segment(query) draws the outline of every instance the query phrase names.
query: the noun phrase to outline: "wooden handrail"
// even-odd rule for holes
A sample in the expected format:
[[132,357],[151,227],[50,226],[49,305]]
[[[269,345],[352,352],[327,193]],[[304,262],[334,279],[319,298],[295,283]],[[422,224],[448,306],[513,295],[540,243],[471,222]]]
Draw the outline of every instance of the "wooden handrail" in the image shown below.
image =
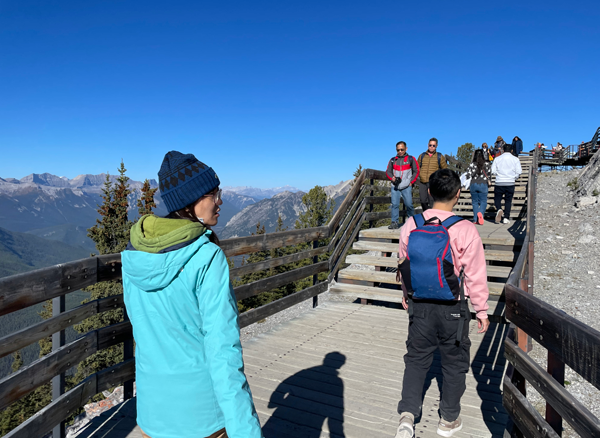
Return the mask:
[[[227,256],[246,254],[326,239],[330,239],[328,245],[232,269],[231,278],[275,267],[313,257],[312,264],[237,287],[235,291],[238,299],[243,299],[288,283],[329,271],[327,280],[240,315],[240,326],[244,327],[326,291],[329,283],[334,277],[366,218],[366,205],[389,203],[389,196],[367,196],[374,186],[367,184],[369,180],[388,180],[384,172],[366,169],[356,179],[353,186],[327,226],[295,230],[222,240],[221,246]],[[0,279],[0,316],[5,314],[58,297],[102,281],[121,279],[121,254],[110,254],[75,261]],[[101,349],[124,342],[131,342],[131,324],[127,321],[90,332],[0,380],[0,410],[8,405]],[[108,375],[113,385],[133,378],[133,358],[92,375],[5,436],[12,437],[42,435],[65,419],[71,413],[100,391],[108,388]],[[123,297],[120,295],[90,302],[4,337],[0,339],[0,358],[56,332],[63,330],[95,314],[123,306]],[[329,259],[316,263],[315,256],[330,253]],[[389,218],[389,212],[384,212],[374,214]]]

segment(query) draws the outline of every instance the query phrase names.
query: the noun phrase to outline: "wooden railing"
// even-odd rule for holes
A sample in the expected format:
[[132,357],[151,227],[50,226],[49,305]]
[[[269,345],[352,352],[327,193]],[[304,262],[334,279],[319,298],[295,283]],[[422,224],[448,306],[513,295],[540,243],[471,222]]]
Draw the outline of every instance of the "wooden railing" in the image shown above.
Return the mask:
[[[98,282],[121,279],[121,254],[110,254],[71,262],[0,279],[0,316],[53,299],[53,314],[51,318],[0,339],[0,358],[51,335],[53,348],[52,352],[0,380],[0,411],[42,385],[52,381],[52,402],[5,436],[9,438],[42,436],[52,430],[54,438],[64,437],[64,421],[98,393],[124,383],[125,398],[132,398],[135,373],[131,324],[129,320],[90,332],[65,345],[64,330],[93,315],[124,306],[122,295],[96,300],[65,312],[65,295]],[[288,255],[242,266],[230,270],[231,279],[310,258],[311,264],[236,287],[234,291],[239,301],[290,283],[313,276],[313,285],[260,307],[240,314],[240,326],[245,327],[310,298],[315,307],[318,303],[318,295],[325,292],[339,270],[363,223],[391,217],[390,211],[372,212],[373,205],[390,202],[389,196],[374,196],[376,180],[388,181],[384,172],[366,169],[356,178],[353,186],[327,226],[234,238],[221,241],[221,247],[228,257],[275,249],[303,243],[310,244],[312,248]],[[124,342],[124,361],[116,365],[93,374],[68,391],[64,392],[65,372],[96,352]],[[327,280],[318,282],[318,273],[328,272]],[[318,255],[330,254],[326,260],[318,261]],[[319,241],[329,240],[328,245],[318,246]]]
[[[600,421],[564,388],[565,363],[600,390],[600,333],[541,300],[533,296],[533,265],[535,234],[535,208],[539,152],[535,152],[530,172],[527,194],[527,233],[516,264],[511,273],[504,290],[506,302],[506,318],[512,323],[505,344],[505,356],[510,363],[504,379],[503,403],[512,420],[506,430],[511,436],[540,437],[557,437],[562,435],[562,419],[566,420],[577,433],[584,437],[600,437]],[[540,345],[548,350],[547,370],[542,369],[527,353],[531,350],[531,339],[535,339]],[[545,419],[526,398],[526,382],[530,383],[546,401]]]

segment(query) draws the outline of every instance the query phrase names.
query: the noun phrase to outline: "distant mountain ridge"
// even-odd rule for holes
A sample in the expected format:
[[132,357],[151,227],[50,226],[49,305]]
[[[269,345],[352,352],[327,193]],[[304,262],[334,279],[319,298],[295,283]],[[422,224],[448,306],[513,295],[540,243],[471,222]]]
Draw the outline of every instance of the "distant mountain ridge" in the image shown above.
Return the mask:
[[[102,204],[102,189],[106,180],[106,174],[82,174],[72,179],[47,173],[33,173],[20,179],[5,177],[0,177],[0,227],[13,231],[24,232],[48,239],[83,247],[89,251],[93,249],[93,243],[87,239],[87,228],[92,227],[99,216],[97,212],[98,205]],[[223,187],[223,203],[221,207],[219,224],[215,228],[221,238],[248,235],[255,231],[256,223],[265,224],[268,233],[275,230],[277,217],[281,215],[286,226],[293,227],[298,216],[303,210],[301,199],[305,193],[294,187],[288,186],[264,189],[244,186],[242,187]],[[141,195],[143,182],[128,180],[132,193],[129,197],[130,209],[130,219],[135,220],[138,216],[136,204]],[[327,194],[335,199],[349,191],[350,180],[338,184],[324,187]],[[167,214],[158,190],[155,196],[157,207],[154,212],[161,217]],[[157,180],[149,179],[151,187],[157,188]],[[118,175],[110,175],[110,180],[115,183]],[[262,201],[266,201],[250,210],[245,210]]]
[[294,193],[302,191],[300,189],[286,185],[287,186],[266,189],[262,189],[248,186],[241,186],[235,187],[229,186],[223,187],[224,191],[232,192],[236,193],[240,195],[245,195],[259,200],[272,197],[279,193],[284,192],[290,192]]

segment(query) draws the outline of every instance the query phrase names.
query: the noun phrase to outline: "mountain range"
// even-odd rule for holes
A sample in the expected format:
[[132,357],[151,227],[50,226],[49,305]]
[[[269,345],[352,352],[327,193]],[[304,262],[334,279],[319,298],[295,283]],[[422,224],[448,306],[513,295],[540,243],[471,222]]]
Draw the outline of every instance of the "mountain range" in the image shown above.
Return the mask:
[[[71,179],[47,173],[29,175],[20,179],[12,178],[0,178],[0,226],[8,230],[30,234],[46,239],[85,249],[88,253],[95,252],[94,244],[87,236],[87,229],[94,225],[99,216],[97,212],[98,205],[102,204],[102,191],[106,178],[106,174],[83,174]],[[264,189],[244,186],[242,187],[223,187],[223,203],[221,207],[219,224],[213,229],[223,238],[248,235],[255,231],[257,222],[265,226],[267,232],[274,232],[278,216],[282,217],[285,226],[292,228],[299,214],[305,210],[301,199],[305,193],[294,187],[288,186]],[[142,182],[129,180],[129,186],[132,192],[129,197],[130,211],[129,215],[131,220],[136,220],[139,215],[135,206],[141,195]],[[350,180],[339,184],[325,187],[327,194],[339,203],[340,199],[349,189]],[[155,196],[157,206],[155,213],[160,216],[168,214],[158,191]],[[152,189],[157,187],[157,181],[149,180]],[[117,175],[110,175],[110,180],[115,183]]]

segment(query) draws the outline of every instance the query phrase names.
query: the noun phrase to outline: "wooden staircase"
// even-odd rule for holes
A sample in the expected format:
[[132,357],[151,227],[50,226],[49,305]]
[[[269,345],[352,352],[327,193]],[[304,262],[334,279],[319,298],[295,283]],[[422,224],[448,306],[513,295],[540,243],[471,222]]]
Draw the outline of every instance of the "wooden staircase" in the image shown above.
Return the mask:
[[[530,156],[521,156],[520,158],[522,169],[522,173],[515,183],[515,193],[513,198],[511,211],[509,217],[514,220],[526,218],[527,192],[527,187],[530,170],[533,158]],[[461,192],[461,196],[458,203],[454,209],[454,214],[472,219],[473,211],[470,191],[467,189]],[[494,194],[495,186],[493,185],[489,188],[488,197],[488,204],[484,216],[491,219],[495,216],[496,211],[494,205]],[[492,176],[492,181],[495,182],[495,176]]]
[[[370,253],[348,255],[345,260],[350,266],[339,271],[337,283],[330,288],[330,292],[339,296],[400,303],[402,299],[401,287],[396,281],[396,272],[398,261],[399,229],[391,230],[385,227],[360,230],[358,241],[354,242],[352,249]],[[477,226],[484,246],[487,268],[490,297],[489,315],[500,315],[503,311],[503,304],[498,304],[501,299],[505,283],[516,261],[526,233],[526,222],[517,219],[526,218],[527,201],[526,192],[529,172],[532,162],[531,157],[520,157],[523,170],[522,176],[517,180],[510,218],[515,220],[508,224],[496,224],[488,220],[481,226]],[[472,208],[469,191],[465,190],[461,195],[460,200],[454,210],[455,214],[472,220]],[[485,217],[490,218],[496,214],[493,205],[494,188],[492,185],[488,199],[488,210]]]

